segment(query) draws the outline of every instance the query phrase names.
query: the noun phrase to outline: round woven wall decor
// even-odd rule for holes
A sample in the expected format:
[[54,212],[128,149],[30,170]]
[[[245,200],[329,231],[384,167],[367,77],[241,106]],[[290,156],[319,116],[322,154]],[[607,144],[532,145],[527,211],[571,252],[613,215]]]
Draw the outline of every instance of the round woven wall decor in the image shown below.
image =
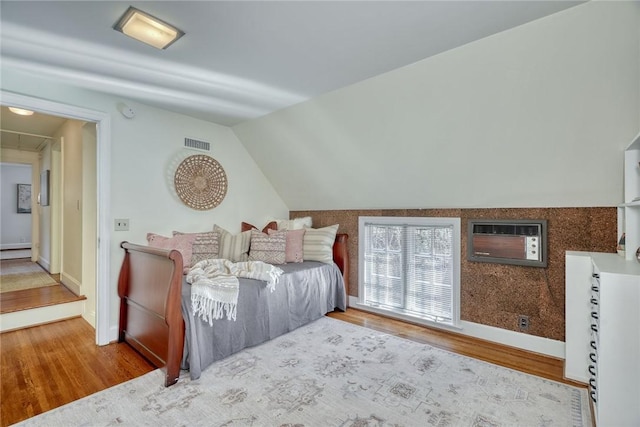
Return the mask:
[[219,205],[225,197],[227,190],[227,178],[224,170],[220,164],[210,156],[204,155],[193,155],[183,160],[177,168],[174,178],[174,184],[177,195],[187,206],[197,210],[209,210]]

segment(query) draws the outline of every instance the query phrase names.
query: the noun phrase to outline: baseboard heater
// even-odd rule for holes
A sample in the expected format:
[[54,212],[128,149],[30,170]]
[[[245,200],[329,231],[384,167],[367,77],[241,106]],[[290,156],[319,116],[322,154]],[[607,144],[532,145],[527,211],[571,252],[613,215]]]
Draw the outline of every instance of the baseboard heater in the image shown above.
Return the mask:
[[468,261],[485,262],[541,267],[547,267],[547,220],[468,220]]

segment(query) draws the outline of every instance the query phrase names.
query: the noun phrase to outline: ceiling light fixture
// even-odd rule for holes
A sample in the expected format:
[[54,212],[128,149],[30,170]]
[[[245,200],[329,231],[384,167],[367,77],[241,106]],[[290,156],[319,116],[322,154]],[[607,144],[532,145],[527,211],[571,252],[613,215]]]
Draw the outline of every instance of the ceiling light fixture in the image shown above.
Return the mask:
[[165,49],[185,34],[179,29],[140,10],[130,6],[129,8],[114,26],[113,28],[118,31],[137,40],[150,45],[159,49]]
[[34,114],[34,112],[33,111],[15,107],[8,107],[10,111],[16,114],[24,116],[30,116]]

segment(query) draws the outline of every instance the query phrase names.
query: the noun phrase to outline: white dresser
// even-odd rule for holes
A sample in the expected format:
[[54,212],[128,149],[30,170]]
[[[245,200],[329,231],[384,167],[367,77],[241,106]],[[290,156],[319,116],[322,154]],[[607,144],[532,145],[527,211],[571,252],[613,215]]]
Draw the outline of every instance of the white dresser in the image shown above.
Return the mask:
[[568,251],[566,255],[566,287],[565,316],[566,320],[565,343],[565,377],[589,384],[598,426],[607,427],[640,426],[640,263],[612,254]]

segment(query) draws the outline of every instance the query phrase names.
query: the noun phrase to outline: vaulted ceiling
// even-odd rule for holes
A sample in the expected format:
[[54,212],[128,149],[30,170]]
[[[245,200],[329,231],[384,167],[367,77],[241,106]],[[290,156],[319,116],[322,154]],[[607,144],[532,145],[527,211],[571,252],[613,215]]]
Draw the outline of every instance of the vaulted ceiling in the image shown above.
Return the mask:
[[[224,125],[233,125],[375,76],[576,5],[582,1],[522,1],[190,1],[3,1],[0,5],[2,65],[55,80],[128,98]],[[158,50],[127,37],[111,28],[130,4],[180,28],[187,34],[166,50]]]

